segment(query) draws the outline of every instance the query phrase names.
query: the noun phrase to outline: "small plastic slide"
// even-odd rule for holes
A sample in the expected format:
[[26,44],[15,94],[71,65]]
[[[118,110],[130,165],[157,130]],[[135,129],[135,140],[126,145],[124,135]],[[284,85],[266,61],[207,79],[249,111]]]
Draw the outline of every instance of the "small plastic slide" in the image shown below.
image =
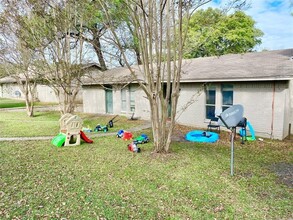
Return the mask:
[[246,140],[252,141],[256,140],[255,136],[255,132],[252,126],[249,121],[247,121],[247,125],[251,134],[251,136],[246,138],[248,139]]
[[80,130],[80,135],[81,139],[85,141],[87,143],[93,143],[93,140],[89,139],[82,130],[81,132]]
[[62,133],[60,133],[55,137],[53,138],[51,142],[54,146],[59,147],[60,147],[64,144],[66,139],[66,135]]

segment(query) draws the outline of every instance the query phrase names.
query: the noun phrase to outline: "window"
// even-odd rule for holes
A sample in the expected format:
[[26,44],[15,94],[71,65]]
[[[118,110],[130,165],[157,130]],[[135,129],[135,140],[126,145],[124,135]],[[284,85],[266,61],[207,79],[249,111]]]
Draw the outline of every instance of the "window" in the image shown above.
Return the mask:
[[215,112],[216,96],[216,88],[213,86],[208,86],[206,89],[206,118],[209,119],[215,118]]
[[125,88],[121,90],[121,111],[122,111],[126,112],[127,110],[127,102],[126,93],[127,89]]
[[133,112],[135,111],[135,90],[133,86],[130,86],[129,90],[130,94],[129,93],[130,97],[130,111]]
[[222,111],[226,110],[228,108],[233,105],[233,85],[222,85]]

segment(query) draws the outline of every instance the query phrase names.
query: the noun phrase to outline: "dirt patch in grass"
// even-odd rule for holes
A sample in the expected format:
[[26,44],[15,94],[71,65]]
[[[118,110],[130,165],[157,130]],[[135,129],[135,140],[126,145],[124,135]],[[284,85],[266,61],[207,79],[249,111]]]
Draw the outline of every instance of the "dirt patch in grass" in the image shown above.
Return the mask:
[[293,188],[293,164],[287,163],[279,163],[271,165],[270,169],[277,175],[280,182],[288,186],[289,187]]

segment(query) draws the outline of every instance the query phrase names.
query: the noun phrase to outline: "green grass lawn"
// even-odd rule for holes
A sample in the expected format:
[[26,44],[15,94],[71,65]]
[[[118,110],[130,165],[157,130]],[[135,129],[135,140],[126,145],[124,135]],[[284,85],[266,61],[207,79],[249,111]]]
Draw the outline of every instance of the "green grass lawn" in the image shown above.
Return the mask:
[[56,112],[36,112],[34,117],[27,117],[25,110],[21,112],[8,112],[0,111],[0,127],[1,125],[0,133],[0,137],[22,137],[29,136],[27,137],[42,136],[50,136],[58,134],[59,130],[59,123],[60,113]]
[[[13,108],[26,107],[25,101],[20,99],[12,99],[4,98],[0,98],[0,109],[3,108]],[[34,105],[37,106],[41,106],[56,105],[56,103],[48,103],[38,102],[34,102]]]
[[[60,112],[35,112],[34,117],[28,117],[25,111],[26,110],[19,112],[0,111],[0,137],[26,137],[49,136],[53,136],[59,134],[59,126]],[[104,116],[95,114],[91,114],[75,113],[83,119],[83,127],[91,128],[93,131],[97,124],[106,125],[114,116]],[[142,123],[140,120],[134,121],[129,120],[125,117],[119,116],[114,121],[114,127],[109,129],[110,132],[116,132],[121,129],[125,129],[126,130],[130,128],[138,125]]]
[[[278,165],[293,165],[292,145],[284,142],[266,140],[262,142],[251,142],[241,145],[239,139],[235,143],[235,175],[230,177],[230,143],[224,140],[216,144],[200,144],[185,142],[173,142],[171,149],[171,153],[162,155],[152,154],[152,143],[141,145],[142,153],[134,154],[127,150],[128,141],[124,141],[112,135],[103,137],[95,137],[93,144],[82,143],[80,146],[56,148],[49,141],[26,141],[0,142],[0,219],[288,219],[292,218],[293,194],[292,185],[286,185],[277,176],[274,168]],[[59,117],[57,113],[40,113],[36,118],[28,119],[18,113],[6,113],[5,118],[22,124],[24,120],[41,121],[48,126]],[[102,119],[98,116],[81,114],[89,124],[98,119],[107,122],[108,118]],[[39,133],[46,133],[47,126],[39,129]],[[2,134],[6,128],[0,124]],[[151,138],[151,130],[144,130],[148,134]],[[0,123],[3,123],[1,111],[0,113]],[[135,121],[127,126],[136,126]],[[122,118],[117,124],[127,120]]]
[[11,108],[20,107],[24,107],[26,106],[25,101],[21,100],[13,99],[0,98],[0,108]]

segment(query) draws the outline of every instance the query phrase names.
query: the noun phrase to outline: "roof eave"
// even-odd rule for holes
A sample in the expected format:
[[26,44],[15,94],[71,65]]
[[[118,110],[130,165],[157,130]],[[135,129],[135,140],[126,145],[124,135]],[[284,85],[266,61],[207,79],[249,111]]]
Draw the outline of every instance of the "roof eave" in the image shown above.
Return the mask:
[[267,78],[238,78],[220,79],[221,78],[213,79],[193,79],[187,80],[182,79],[181,82],[182,83],[202,82],[245,82],[262,81],[288,81],[293,80],[293,77],[285,77],[279,78],[273,77],[269,77]]

